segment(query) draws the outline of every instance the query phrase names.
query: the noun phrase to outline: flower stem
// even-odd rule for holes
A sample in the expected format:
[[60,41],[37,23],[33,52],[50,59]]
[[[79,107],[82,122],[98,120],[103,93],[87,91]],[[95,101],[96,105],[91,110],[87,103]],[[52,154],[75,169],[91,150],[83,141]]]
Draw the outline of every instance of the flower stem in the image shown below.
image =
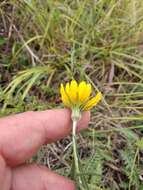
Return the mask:
[[76,135],[77,121],[75,120],[73,120],[72,136],[73,146],[73,151],[74,161],[76,173],[79,175],[80,173],[79,164],[77,150]]
[[76,119],[72,118],[73,124],[72,130],[72,134],[73,150],[73,154],[74,160],[75,170],[74,177],[77,177],[75,178],[78,186],[80,190],[84,190],[86,189],[85,186],[84,182],[81,176],[81,172],[79,164],[79,159],[78,155],[77,146],[76,135],[77,123],[79,119],[75,118]]

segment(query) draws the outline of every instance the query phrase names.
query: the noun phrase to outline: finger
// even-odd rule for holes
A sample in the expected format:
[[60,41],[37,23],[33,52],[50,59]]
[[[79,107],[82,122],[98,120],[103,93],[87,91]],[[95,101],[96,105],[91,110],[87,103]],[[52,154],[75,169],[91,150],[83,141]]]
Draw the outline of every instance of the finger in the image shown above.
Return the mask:
[[[71,126],[70,111],[65,109],[57,109],[55,110],[50,110],[38,112],[27,112],[13,116],[8,117],[0,119],[0,152],[6,160],[7,162],[10,166],[14,166],[23,163],[24,161],[32,156],[42,144],[54,141],[64,137],[69,134],[71,130]],[[87,127],[89,119],[89,113],[87,112],[88,113],[84,113],[82,118],[79,122],[78,124],[80,129],[83,129]]]
[[11,190],[28,190],[26,189],[35,190],[64,190],[62,189],[71,190],[75,190],[75,188],[74,183],[70,180],[58,175],[53,172],[49,171],[46,167],[42,166],[31,165],[29,166],[21,166],[16,169],[13,170],[13,179],[12,186]]

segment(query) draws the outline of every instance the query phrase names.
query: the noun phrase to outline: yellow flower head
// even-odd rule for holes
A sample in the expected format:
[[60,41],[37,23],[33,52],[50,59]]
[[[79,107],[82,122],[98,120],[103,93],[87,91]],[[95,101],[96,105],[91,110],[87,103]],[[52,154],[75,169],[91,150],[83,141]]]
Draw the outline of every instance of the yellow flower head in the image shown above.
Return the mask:
[[96,96],[92,98],[90,98],[91,93],[92,91],[91,84],[89,84],[84,81],[83,81],[78,84],[77,83],[75,80],[70,81],[72,82],[66,84],[65,89],[62,83],[60,89],[60,91],[62,100],[65,106],[72,109],[77,108],[81,110],[81,111],[85,111],[89,110],[94,106],[100,101],[102,97],[101,92],[98,92]]

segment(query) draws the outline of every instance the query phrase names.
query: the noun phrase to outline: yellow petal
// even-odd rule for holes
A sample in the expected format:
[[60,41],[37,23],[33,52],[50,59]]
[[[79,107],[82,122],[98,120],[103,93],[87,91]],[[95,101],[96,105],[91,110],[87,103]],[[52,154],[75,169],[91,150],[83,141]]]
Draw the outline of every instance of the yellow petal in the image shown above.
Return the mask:
[[88,99],[90,95],[92,90],[91,85],[92,84],[87,84],[86,89],[86,95]]
[[89,110],[94,106],[101,100],[102,96],[101,92],[98,92],[97,95],[87,102],[88,103],[84,106],[83,111],[85,111]]
[[69,96],[72,103],[76,104],[77,102],[78,86],[78,85],[76,81],[74,80],[72,80],[70,84]]
[[89,97],[91,92],[91,85],[89,84],[85,84],[87,83],[83,81],[81,82],[80,83],[78,89],[78,96],[80,104],[84,103]]
[[66,92],[69,96],[70,91],[70,87],[69,83],[67,83],[65,89]]
[[63,84],[61,84],[60,91],[62,100],[65,106],[70,107],[71,107],[69,99],[65,92]]

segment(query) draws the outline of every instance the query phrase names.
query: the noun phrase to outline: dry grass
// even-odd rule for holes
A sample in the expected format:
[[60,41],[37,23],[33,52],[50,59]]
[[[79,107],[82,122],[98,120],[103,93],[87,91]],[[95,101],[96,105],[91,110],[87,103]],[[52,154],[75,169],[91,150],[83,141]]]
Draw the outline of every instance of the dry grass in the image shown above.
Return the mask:
[[[143,186],[139,176],[142,175],[142,155],[143,143],[141,138],[143,130],[143,65],[142,50],[143,46],[142,42],[143,32],[143,0],[73,0],[50,1],[40,0],[26,0],[22,1],[18,0],[0,1],[0,99],[1,115],[10,114],[28,110],[40,110],[62,106],[60,102],[58,88],[61,81],[68,81],[74,78],[80,81],[84,79],[92,83],[93,89],[102,91],[104,98],[101,104],[96,108],[92,110],[92,116],[89,130],[85,131],[79,136],[78,143],[80,158],[87,189],[100,190],[142,190]],[[62,174],[67,176],[71,176],[72,155],[72,150],[70,137],[54,144],[43,147],[33,159],[40,163],[44,164]]]

